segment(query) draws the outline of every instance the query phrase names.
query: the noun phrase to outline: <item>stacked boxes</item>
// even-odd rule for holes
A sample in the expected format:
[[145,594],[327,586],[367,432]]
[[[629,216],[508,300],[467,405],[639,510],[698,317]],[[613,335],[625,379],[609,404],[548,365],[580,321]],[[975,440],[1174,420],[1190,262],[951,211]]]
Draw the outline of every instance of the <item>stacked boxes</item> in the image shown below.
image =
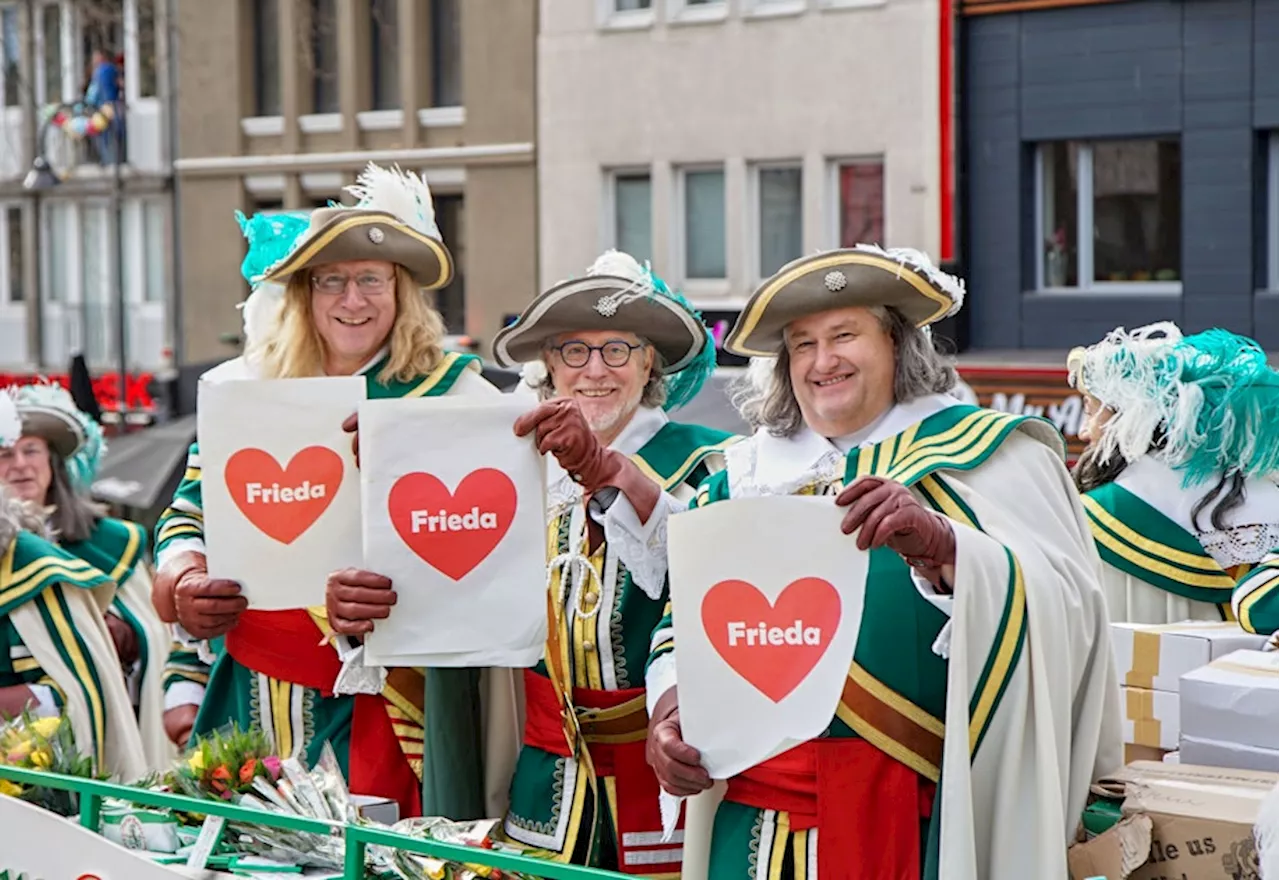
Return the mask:
[[1239,649],[1181,677],[1180,726],[1181,758],[1185,763],[1273,772],[1280,770],[1280,653]]

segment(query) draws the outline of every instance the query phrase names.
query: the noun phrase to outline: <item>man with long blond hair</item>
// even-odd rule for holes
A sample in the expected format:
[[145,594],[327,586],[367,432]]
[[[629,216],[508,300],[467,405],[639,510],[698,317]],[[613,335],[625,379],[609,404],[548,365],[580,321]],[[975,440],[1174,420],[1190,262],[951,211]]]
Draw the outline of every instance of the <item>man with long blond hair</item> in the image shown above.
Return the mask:
[[[161,614],[195,640],[223,639],[200,708],[190,707],[197,735],[232,722],[265,730],[281,755],[299,754],[313,765],[325,741],[331,742],[355,792],[395,798],[404,817],[422,814],[424,792],[442,788],[441,780],[424,779],[424,717],[447,726],[453,714],[442,707],[483,690],[489,698],[484,718],[496,744],[482,743],[478,724],[458,731],[486,753],[492,785],[475,778],[448,780],[452,786],[501,792],[515,759],[516,695],[511,674],[477,670],[427,670],[429,687],[422,669],[392,668],[383,685],[355,672],[358,648],[338,640],[331,649],[323,637],[331,634],[322,608],[250,612],[237,582],[208,578],[202,537],[201,474],[198,445],[192,446],[185,478],[157,526],[158,571],[154,601]],[[369,398],[498,394],[480,375],[476,356],[443,351],[444,322],[421,294],[447,285],[453,274],[452,257],[440,238],[427,185],[415,175],[370,166],[350,192],[360,200],[357,207],[318,208],[306,219],[283,214],[240,221],[251,246],[243,274],[258,285],[245,305],[246,355],[211,370],[201,381],[364,375]],[[357,590],[390,586],[388,579],[371,572],[347,568],[329,575],[329,584]]]

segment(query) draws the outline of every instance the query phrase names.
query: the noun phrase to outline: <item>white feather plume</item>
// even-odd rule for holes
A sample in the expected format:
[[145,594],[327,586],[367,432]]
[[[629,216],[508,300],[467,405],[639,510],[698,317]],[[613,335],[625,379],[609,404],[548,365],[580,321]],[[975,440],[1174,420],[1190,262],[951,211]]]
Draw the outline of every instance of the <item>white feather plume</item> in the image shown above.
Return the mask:
[[254,349],[260,342],[273,337],[278,329],[281,307],[284,301],[285,287],[277,283],[262,283],[257,285],[246,300],[237,306],[242,311],[245,345],[246,350]]
[[629,254],[614,249],[610,249],[601,254],[588,269],[586,275],[591,276],[598,276],[603,275],[621,277],[634,282],[647,282],[648,274],[636,259]]
[[929,281],[945,293],[951,299],[952,303],[945,316],[949,317],[957,313],[963,305],[966,291],[963,280],[938,268],[924,252],[910,248],[882,248],[876,245],[859,243],[854,246],[855,250],[868,253],[897,262],[902,266],[923,274]]
[[0,397],[0,448],[12,446],[20,439],[22,432],[22,424],[12,395],[4,392]]
[[398,165],[387,169],[370,162],[354,184],[346,187],[346,191],[358,199],[357,207],[388,212],[418,232],[439,240],[441,236],[436,222],[433,199],[428,185],[424,179],[414,172],[403,172]]
[[1272,788],[1261,805],[1258,817],[1254,826],[1254,834],[1259,858],[1260,880],[1280,880],[1280,823],[1280,785]]

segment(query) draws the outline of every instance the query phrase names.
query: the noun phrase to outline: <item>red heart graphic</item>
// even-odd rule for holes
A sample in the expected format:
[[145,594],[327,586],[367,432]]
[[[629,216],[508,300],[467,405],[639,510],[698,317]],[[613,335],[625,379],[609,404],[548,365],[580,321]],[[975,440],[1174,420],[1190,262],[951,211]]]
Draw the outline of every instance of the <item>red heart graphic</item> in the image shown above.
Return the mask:
[[460,580],[474,569],[495,549],[510,527],[517,507],[517,494],[514,484],[504,472],[490,468],[480,468],[467,475],[452,494],[436,476],[421,472],[406,474],[396,481],[388,495],[388,509],[395,529],[405,543],[424,561],[451,579]]
[[792,581],[772,605],[753,584],[740,580],[726,580],[713,585],[702,601],[703,626],[713,646],[729,666],[772,701],[780,702],[800,684],[823,656],[840,622],[841,602],[837,589],[826,580],[813,576]]
[[297,452],[283,470],[274,457],[259,448],[248,448],[237,451],[228,459],[224,474],[226,484],[237,506],[248,520],[266,535],[286,545],[297,539],[324,513],[338,491],[344,472],[344,462],[336,452],[324,446],[309,446]]

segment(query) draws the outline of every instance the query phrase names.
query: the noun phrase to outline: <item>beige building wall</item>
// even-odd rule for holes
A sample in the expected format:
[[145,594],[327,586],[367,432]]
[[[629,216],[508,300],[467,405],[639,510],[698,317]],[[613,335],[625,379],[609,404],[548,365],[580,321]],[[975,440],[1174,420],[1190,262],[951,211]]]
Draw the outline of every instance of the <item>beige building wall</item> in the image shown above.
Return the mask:
[[537,234],[535,158],[535,43],[538,13],[536,3],[505,0],[451,0],[458,17],[461,103],[433,107],[432,21],[434,0],[396,0],[400,108],[373,110],[373,20],[369,0],[335,0],[338,112],[317,114],[311,104],[314,64],[305,34],[312,33],[309,2],[278,0],[277,51],[280,62],[280,115],[255,117],[254,19],[250,0],[178,3],[184,33],[207,36],[184,41],[179,55],[178,150],[182,287],[181,356],[184,365],[219,361],[239,354],[240,313],[234,308],[249,292],[238,270],[246,250],[233,211],[306,209],[336,198],[370,160],[420,172],[431,185],[446,242],[455,251],[465,292],[465,327],[454,327],[488,343],[506,313],[520,310],[537,289]]
[[[802,169],[803,253],[838,245],[834,160],[881,157],[884,177],[884,244],[922,248],[936,257],[939,243],[938,3],[934,0],[883,0],[874,3],[831,0],[728,0],[688,6],[681,0],[652,0],[651,10],[617,14],[611,0],[543,0],[539,52],[539,193],[541,228],[541,279],[544,286],[582,271],[603,248],[613,245],[610,169],[647,169],[651,175],[653,268],[701,306],[739,306],[759,279],[753,165],[759,162],[798,162]],[[727,279],[687,281],[682,277],[680,168],[703,163],[723,164],[725,176]]]

